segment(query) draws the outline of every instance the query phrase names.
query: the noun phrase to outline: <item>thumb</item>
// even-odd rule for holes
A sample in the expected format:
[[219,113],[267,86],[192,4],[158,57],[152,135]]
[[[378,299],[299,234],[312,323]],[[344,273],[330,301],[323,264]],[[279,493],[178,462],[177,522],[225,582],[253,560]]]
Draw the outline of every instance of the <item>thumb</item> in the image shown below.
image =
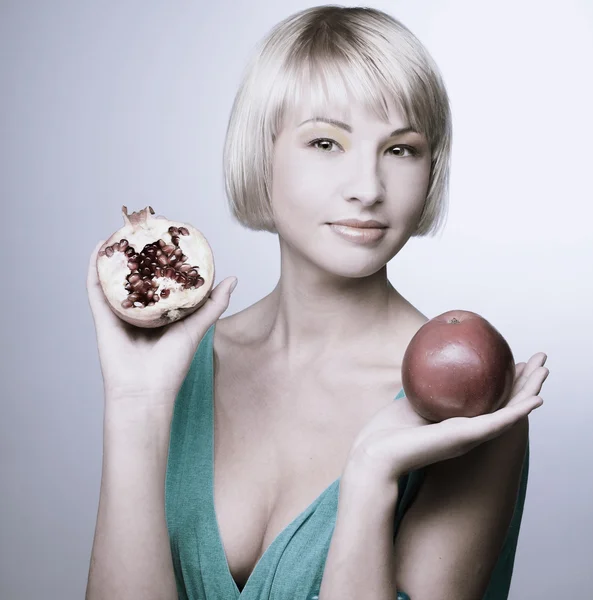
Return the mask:
[[179,324],[183,323],[184,326],[196,332],[200,339],[206,332],[219,318],[227,309],[230,302],[231,295],[238,281],[236,277],[230,277],[225,279],[214,287],[205,303],[192,314],[181,320]]
[[219,318],[226,310],[230,302],[230,297],[236,286],[238,281],[236,277],[230,277],[225,279],[213,288],[208,299],[202,308],[205,308],[206,318],[211,315],[212,321]]

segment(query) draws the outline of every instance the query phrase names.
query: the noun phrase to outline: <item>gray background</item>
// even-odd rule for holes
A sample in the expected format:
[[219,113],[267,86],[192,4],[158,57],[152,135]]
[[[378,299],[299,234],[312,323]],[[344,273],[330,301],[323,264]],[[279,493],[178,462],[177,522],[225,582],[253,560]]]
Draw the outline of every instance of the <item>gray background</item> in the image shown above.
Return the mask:
[[[296,10],[318,3],[295,0],[220,0],[216,2],[164,1],[4,0],[0,1],[0,193],[4,230],[2,307],[1,502],[0,598],[26,600],[83,598],[99,494],[102,445],[102,387],[92,322],[85,294],[86,263],[92,247],[121,226],[120,205],[136,209],[152,204],[158,212],[193,224],[204,232],[215,251],[218,281],[232,274],[240,278],[228,314],[238,311],[268,293],[278,277],[277,239],[270,234],[250,232],[231,221],[223,193],[221,159],[226,122],[248,53],[273,24]],[[386,10],[409,26],[430,50],[444,74],[453,106],[454,138],[450,217],[444,235],[432,240],[412,240],[389,265],[390,279],[427,316],[455,308],[473,309],[492,321],[507,337],[519,361],[540,350],[548,352],[551,373],[542,393],[546,404],[531,417],[531,474],[511,598],[589,598],[592,586],[593,493],[591,373],[593,220],[591,184],[593,13],[592,2],[521,2],[371,1],[368,5]]]

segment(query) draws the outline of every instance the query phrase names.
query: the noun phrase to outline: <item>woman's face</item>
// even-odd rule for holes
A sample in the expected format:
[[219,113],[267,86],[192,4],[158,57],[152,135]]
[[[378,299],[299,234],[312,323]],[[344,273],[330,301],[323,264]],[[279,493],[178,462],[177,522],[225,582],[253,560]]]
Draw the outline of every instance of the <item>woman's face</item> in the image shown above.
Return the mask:
[[[284,127],[275,141],[272,174],[272,204],[276,227],[283,245],[303,259],[326,271],[345,277],[363,277],[377,272],[402,248],[416,228],[422,212],[428,188],[431,160],[430,151],[426,138],[415,132],[395,132],[408,126],[393,106],[390,111],[389,123],[382,122],[352,102],[347,116],[329,108],[315,115],[305,106],[286,116]],[[344,219],[375,220],[384,225],[382,229],[367,230],[363,239],[360,229],[341,228],[331,224]],[[318,119],[332,119],[343,123],[331,124]]]

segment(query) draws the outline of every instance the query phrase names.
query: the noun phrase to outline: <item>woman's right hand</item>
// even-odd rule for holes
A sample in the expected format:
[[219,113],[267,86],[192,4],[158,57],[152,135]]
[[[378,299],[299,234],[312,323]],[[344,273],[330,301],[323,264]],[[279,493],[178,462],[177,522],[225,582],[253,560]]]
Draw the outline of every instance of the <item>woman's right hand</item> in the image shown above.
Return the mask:
[[187,373],[199,343],[207,331],[228,308],[232,285],[236,278],[229,277],[215,286],[206,302],[192,314],[169,325],[153,329],[135,327],[121,320],[110,308],[101,289],[96,266],[97,253],[105,241],[101,241],[91,253],[87,278],[87,291],[95,326],[106,400],[121,403],[133,399],[136,405],[153,406],[172,405]]

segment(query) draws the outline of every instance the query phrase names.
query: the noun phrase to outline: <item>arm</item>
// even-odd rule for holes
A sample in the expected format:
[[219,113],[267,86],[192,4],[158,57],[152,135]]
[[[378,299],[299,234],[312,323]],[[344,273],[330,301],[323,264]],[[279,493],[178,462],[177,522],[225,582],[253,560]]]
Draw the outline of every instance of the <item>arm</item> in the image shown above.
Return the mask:
[[431,465],[418,496],[403,520],[393,548],[392,541],[394,510],[397,503],[397,487],[374,483],[360,471],[345,476],[345,484],[340,496],[337,519],[320,590],[320,600],[367,598],[371,600],[392,600],[398,591],[407,593],[412,600],[475,600],[482,597],[494,568],[512,516],[520,481],[521,469],[528,436],[528,422],[525,418],[508,431],[461,456]]
[[521,471],[528,441],[528,419],[524,418],[504,434],[479,446],[463,456],[434,464],[427,468],[424,482],[414,503],[403,518],[394,547],[394,574],[397,585],[407,592],[413,600],[475,600],[483,597],[502,548],[514,511],[521,479]]
[[341,479],[336,523],[325,566],[318,600],[357,600],[361,598],[368,600],[394,600],[395,594],[393,563],[393,520],[398,497],[398,483],[386,484],[365,478],[364,474],[352,472],[347,469]]
[[[172,406],[134,407],[134,402],[107,402],[105,412],[103,466],[98,513],[85,600],[177,600],[177,594],[164,509],[164,489]],[[131,407],[124,409],[123,404],[127,404]]]

